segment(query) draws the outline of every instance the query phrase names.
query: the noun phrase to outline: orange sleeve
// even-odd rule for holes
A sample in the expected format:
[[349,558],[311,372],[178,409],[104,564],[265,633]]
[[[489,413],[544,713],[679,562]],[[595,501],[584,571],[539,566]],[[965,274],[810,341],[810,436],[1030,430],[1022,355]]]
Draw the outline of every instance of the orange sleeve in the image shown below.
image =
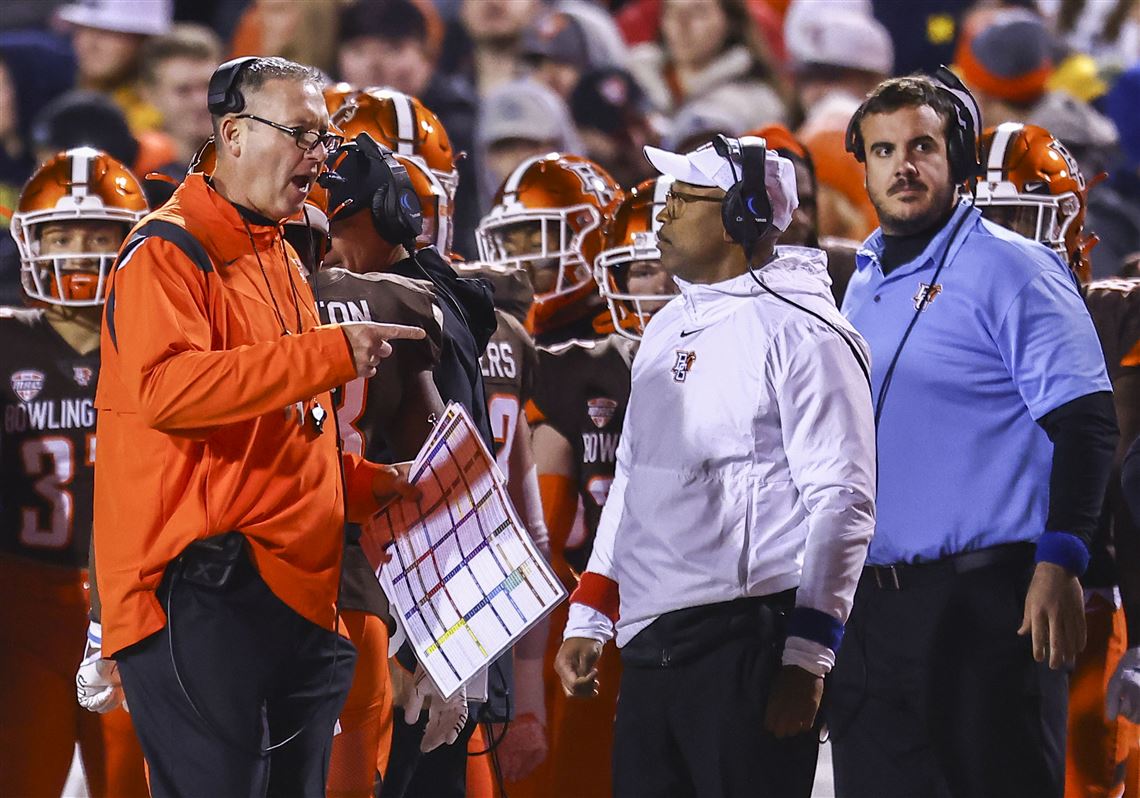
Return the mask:
[[165,433],[203,434],[218,426],[243,421],[277,411],[343,384],[356,377],[347,341],[338,326],[324,326],[303,333],[220,351],[211,349],[212,336],[205,277],[174,244],[151,237],[120,263],[113,279],[108,310],[108,324],[113,313],[114,339],[120,362],[120,378],[146,424]]
[[380,507],[375,497],[372,488],[373,480],[383,466],[370,462],[355,454],[344,452],[343,458],[346,498],[346,520],[352,523],[364,524]]
[[562,561],[566,544],[570,534],[577,511],[578,494],[574,480],[567,476],[553,473],[539,474],[539,488],[545,520],[550,538],[552,557],[556,562]]
[[524,409],[527,421],[530,425],[534,426],[546,420],[545,416],[531,398],[526,403]]

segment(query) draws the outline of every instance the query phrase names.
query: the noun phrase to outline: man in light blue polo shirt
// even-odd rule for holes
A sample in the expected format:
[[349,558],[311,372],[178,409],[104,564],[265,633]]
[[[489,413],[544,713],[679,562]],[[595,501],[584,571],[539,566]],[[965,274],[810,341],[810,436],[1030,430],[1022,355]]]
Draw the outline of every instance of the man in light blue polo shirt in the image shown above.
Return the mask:
[[1098,340],[1070,272],[1049,249],[988,222],[968,203],[957,204],[957,188],[976,174],[977,106],[952,75],[939,73],[935,78],[895,78],[877,86],[854,116],[848,146],[866,165],[867,189],[881,224],[860,250],[842,310],[871,346],[879,461],[878,520],[842,648],[827,688],[838,796],[1059,796],[1063,793],[1067,679],[1064,668],[1085,644],[1080,583],[1117,439],[1111,395]]

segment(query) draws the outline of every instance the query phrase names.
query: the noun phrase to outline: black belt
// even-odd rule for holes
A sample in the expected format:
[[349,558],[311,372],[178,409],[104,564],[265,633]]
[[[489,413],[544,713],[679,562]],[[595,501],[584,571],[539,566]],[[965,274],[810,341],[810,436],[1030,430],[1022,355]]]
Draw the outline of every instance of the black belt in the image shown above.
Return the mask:
[[730,601],[687,608],[662,614],[620,649],[623,666],[658,669],[684,665],[734,639],[751,637],[765,642],[783,636],[783,615],[795,606],[795,588],[780,593],[759,597],[745,597]]
[[1032,561],[1035,550],[1034,543],[1019,542],[951,555],[934,561],[914,563],[901,563],[889,565],[866,565],[863,570],[863,580],[879,589],[897,591],[907,587],[937,581],[982,568],[1003,564],[1018,562],[1027,564]]

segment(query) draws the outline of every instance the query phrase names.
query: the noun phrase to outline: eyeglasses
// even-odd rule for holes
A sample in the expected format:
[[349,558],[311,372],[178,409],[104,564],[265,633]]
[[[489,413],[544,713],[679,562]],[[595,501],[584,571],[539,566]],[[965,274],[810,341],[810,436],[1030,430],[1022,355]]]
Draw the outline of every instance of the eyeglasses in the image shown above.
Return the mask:
[[248,118],[283,132],[293,138],[297,146],[307,152],[314,150],[318,145],[322,146],[326,153],[334,152],[345,141],[343,136],[327,132],[320,132],[305,128],[304,126],[290,127],[271,121],[255,115],[246,113],[237,115],[237,119]]
[[668,215],[675,218],[684,210],[685,203],[702,201],[719,203],[723,201],[723,197],[692,194],[671,189],[666,192],[664,206]]

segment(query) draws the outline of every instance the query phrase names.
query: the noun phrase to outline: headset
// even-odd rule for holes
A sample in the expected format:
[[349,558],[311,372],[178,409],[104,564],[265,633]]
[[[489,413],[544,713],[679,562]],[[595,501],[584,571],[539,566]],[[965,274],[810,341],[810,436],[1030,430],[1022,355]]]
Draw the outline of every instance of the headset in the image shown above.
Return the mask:
[[[423,230],[422,207],[406,169],[396,158],[391,150],[378,144],[366,133],[361,133],[353,141],[343,145],[336,155],[335,165],[320,175],[317,182],[327,189],[338,183],[343,183],[348,180],[334,171],[349,153],[355,151],[370,161],[368,179],[378,184],[367,206],[375,230],[387,243],[404,246],[414,256],[416,240]],[[351,197],[330,213],[330,220],[354,201]],[[375,178],[370,172],[374,169],[379,171]]]
[[213,116],[241,113],[245,107],[245,99],[237,85],[238,78],[245,67],[254,62],[261,60],[257,57],[247,56],[233,59],[218,66],[211,77],[208,87],[207,108]]
[[[754,282],[763,290],[775,298],[804,312],[820,321],[837,334],[849,348],[866,380],[869,390],[871,385],[869,366],[853,341],[836,325],[818,313],[782,295],[767,285],[757,274],[751,262],[752,251],[760,239],[773,229],[771,200],[765,184],[767,145],[761,137],[760,143],[743,145],[740,140],[719,135],[712,141],[717,154],[726,159],[733,173],[734,185],[729,188],[722,203],[722,221],[725,231],[733,241],[743,246],[748,259],[748,271]],[[741,162],[741,172],[737,174],[734,156]]]
[[[945,93],[951,103],[953,116],[947,120],[946,133],[947,157],[951,177],[956,184],[964,183],[982,174],[983,168],[978,158],[978,138],[981,128],[981,113],[976,99],[956,75],[947,66],[941,66],[925,78],[937,89]],[[861,131],[861,123],[866,114],[866,101],[854,113],[848,125],[845,137],[845,150],[850,153],[862,164],[866,161],[865,143]]]
[[[715,152],[729,162],[736,182],[727,192],[722,204],[722,221],[725,231],[734,242],[741,244],[749,255],[757,242],[768,232],[772,225],[772,206],[765,184],[766,174],[766,141],[760,139],[760,144],[743,145],[739,139],[718,135],[713,141]],[[735,165],[737,159],[741,165],[741,172],[738,180]]]
[[[978,157],[978,133],[981,129],[981,112],[975,97],[954,73],[944,65],[925,77],[936,89],[945,93],[949,100],[954,114],[946,123],[947,160],[952,181],[956,184],[971,183],[976,191],[976,179],[984,174],[984,168]],[[916,309],[893,354],[884,375],[878,399],[875,406],[875,422],[878,426],[900,356],[921,314],[937,292],[925,289],[916,304]],[[866,112],[866,101],[856,111],[848,125],[845,147],[860,163],[865,163],[865,147],[860,128],[861,122]],[[947,240],[936,268],[928,285],[935,286],[961,229],[969,214],[964,212],[960,217]],[[976,192],[971,194],[971,205],[976,204]]]

